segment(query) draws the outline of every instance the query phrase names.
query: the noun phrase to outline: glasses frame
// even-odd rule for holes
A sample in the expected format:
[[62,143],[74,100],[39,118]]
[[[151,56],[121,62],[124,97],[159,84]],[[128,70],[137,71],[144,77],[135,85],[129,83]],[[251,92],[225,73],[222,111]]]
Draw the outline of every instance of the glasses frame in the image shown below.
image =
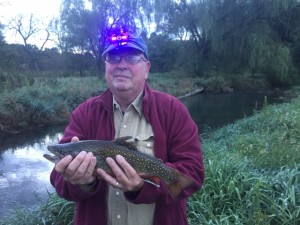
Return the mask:
[[[124,55],[112,54],[115,58],[116,60],[116,57],[119,57],[118,61],[111,61],[109,58],[110,54],[107,54],[105,58],[105,61],[109,63],[114,65],[118,64],[122,61],[123,57],[124,59],[127,64],[134,65],[142,61],[146,62],[148,61],[145,57],[141,55],[131,54]],[[129,57],[134,57],[132,56],[136,57],[136,60],[135,61],[131,61]]]

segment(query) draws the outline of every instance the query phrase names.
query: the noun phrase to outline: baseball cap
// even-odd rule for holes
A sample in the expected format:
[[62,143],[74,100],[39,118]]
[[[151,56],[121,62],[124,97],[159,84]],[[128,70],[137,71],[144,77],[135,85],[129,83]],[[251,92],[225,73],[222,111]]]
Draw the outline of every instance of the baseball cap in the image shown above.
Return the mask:
[[126,32],[127,33],[124,33],[114,34],[106,39],[104,50],[102,54],[102,57],[110,51],[116,49],[128,48],[132,48],[136,49],[140,51],[148,58],[148,52],[147,47],[144,41],[141,37],[136,37]]

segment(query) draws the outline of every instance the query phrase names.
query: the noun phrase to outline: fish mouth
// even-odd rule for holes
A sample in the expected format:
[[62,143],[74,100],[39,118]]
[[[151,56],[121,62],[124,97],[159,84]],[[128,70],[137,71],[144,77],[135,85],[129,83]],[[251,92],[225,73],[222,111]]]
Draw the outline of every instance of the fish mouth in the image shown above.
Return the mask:
[[57,156],[56,155],[44,154],[43,157],[50,161],[54,163],[57,163],[59,161],[61,160],[59,159],[62,159]]
[[42,155],[48,160],[54,163],[56,163],[62,159],[63,157],[63,155],[58,152],[53,148],[51,146],[51,145],[47,147],[48,149],[53,155],[47,154]]

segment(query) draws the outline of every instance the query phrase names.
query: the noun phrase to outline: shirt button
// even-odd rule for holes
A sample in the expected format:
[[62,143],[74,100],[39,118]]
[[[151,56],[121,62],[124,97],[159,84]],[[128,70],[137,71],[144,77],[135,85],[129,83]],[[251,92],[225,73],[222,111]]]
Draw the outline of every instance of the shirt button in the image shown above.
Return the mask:
[[117,215],[117,219],[120,219],[121,217],[121,215]]
[[119,190],[118,192],[117,190],[116,195],[119,196],[120,194]]
[[128,125],[123,125],[123,128],[126,128],[127,126]]

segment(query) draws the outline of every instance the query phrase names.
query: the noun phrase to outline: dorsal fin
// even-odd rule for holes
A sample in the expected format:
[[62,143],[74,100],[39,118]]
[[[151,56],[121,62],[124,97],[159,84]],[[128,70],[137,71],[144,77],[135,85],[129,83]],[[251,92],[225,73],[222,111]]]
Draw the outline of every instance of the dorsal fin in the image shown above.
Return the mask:
[[[123,146],[131,150],[136,151],[137,151],[137,149],[136,145],[132,136],[123,136],[125,137],[121,137],[114,139],[116,140],[113,140],[114,143],[118,145]],[[126,141],[130,139],[133,139],[133,141],[127,142],[129,141]]]

